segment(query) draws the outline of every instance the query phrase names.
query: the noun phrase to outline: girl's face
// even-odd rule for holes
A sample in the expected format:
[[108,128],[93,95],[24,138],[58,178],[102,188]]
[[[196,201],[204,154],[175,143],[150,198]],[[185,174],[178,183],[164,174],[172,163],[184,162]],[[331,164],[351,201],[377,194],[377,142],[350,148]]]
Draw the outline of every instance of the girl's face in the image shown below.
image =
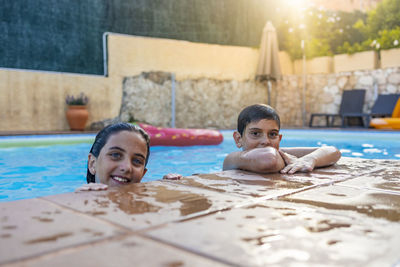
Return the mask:
[[138,133],[129,131],[121,131],[110,136],[107,142],[101,150],[97,158],[93,155],[89,153],[89,170],[96,178],[96,183],[102,183],[111,186],[118,186],[133,183],[139,183],[147,170],[145,167],[145,161],[147,154],[147,148],[145,139]]
[[238,131],[234,132],[234,137],[237,147],[246,150],[257,148],[267,147],[268,146],[276,148],[274,149],[279,149],[279,145],[282,137],[279,133],[279,128],[277,124],[274,120],[263,119],[257,122],[252,122],[248,124],[244,130],[242,137]]

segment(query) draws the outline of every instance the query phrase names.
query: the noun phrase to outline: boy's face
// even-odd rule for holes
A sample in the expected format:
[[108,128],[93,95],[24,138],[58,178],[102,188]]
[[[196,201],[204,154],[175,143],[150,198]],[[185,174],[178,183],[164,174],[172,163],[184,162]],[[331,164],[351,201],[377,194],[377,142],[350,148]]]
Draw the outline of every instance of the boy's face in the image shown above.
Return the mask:
[[262,120],[256,122],[252,122],[248,124],[244,130],[242,137],[239,132],[235,131],[233,136],[235,140],[237,147],[243,150],[249,150],[255,148],[269,147],[267,146],[273,147],[278,150],[279,146],[282,136],[279,132],[279,128],[275,120],[262,119]]

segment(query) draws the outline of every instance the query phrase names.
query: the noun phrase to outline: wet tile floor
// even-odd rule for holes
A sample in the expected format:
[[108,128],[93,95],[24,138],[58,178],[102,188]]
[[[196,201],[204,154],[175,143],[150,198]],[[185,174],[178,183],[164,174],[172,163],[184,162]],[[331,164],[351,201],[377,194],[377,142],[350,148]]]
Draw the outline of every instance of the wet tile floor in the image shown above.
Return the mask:
[[400,161],[342,158],[335,166],[320,169],[308,174],[285,175],[277,174],[261,175],[238,171],[193,175],[178,181],[160,181],[138,184],[108,191],[71,193],[17,201],[0,203],[0,266],[7,266],[246,266],[400,266]]

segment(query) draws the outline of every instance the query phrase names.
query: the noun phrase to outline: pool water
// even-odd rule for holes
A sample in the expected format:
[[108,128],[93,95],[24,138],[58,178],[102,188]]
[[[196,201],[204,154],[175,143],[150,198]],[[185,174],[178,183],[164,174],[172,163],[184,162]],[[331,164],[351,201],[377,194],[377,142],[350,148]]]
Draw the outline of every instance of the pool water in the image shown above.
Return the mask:
[[[86,182],[86,175],[87,155],[94,138],[94,134],[81,134],[83,135],[58,136],[0,137],[0,201],[9,201],[75,191],[73,190]],[[400,133],[392,132],[321,130],[282,130],[283,137],[281,147],[292,146],[311,146],[334,145],[341,150],[342,156],[375,159],[400,159]],[[224,158],[228,153],[239,150],[235,146],[231,131],[222,131],[224,138],[224,142],[217,146],[167,147],[151,147],[151,154],[148,166],[148,171],[143,179],[144,182],[160,179],[167,173],[179,173],[185,176],[197,173],[207,173],[221,171]]]

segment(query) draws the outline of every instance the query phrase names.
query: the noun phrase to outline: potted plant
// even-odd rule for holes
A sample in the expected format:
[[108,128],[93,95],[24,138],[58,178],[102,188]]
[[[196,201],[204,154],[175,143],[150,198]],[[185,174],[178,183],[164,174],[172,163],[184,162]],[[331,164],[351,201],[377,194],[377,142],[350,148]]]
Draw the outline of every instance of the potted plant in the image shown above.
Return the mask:
[[65,100],[68,108],[67,109],[66,114],[67,120],[71,130],[78,130],[83,131],[85,128],[86,123],[88,119],[88,112],[86,106],[89,100],[87,96],[82,92],[77,96],[69,95],[68,94]]

